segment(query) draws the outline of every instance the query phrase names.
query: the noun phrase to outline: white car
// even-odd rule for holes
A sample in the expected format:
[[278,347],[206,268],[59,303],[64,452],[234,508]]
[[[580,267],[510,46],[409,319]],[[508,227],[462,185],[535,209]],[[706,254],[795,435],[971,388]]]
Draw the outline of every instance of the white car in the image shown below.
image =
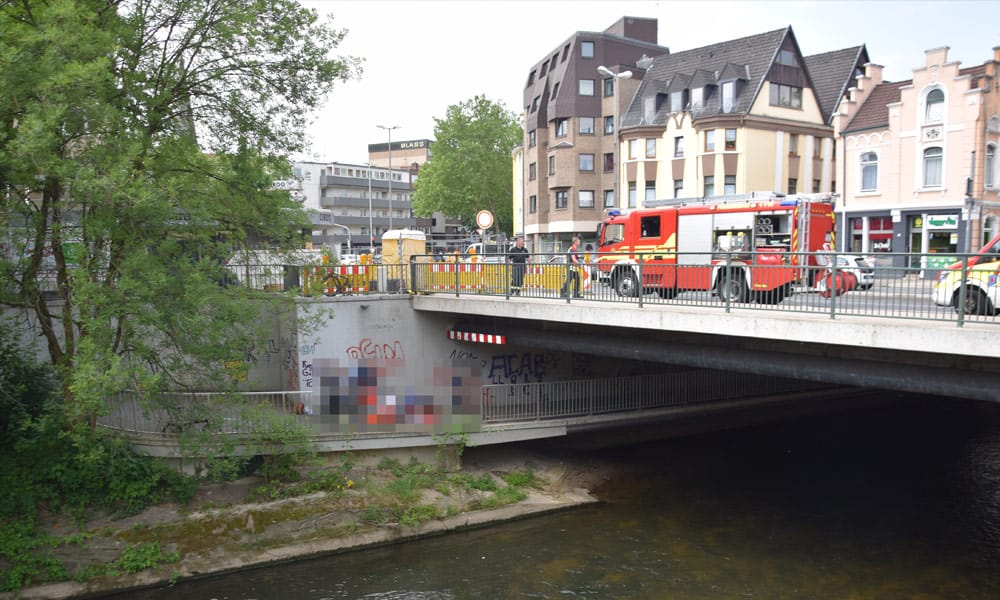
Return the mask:
[[841,272],[849,273],[854,276],[857,283],[856,288],[862,290],[868,290],[873,287],[875,280],[875,274],[874,263],[866,257],[858,255],[845,254],[837,256],[837,270]]

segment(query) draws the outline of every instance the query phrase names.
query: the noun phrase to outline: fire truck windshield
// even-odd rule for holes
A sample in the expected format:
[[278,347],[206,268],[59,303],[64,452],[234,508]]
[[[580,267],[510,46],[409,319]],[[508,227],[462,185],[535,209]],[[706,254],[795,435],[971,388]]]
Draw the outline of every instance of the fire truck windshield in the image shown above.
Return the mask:
[[624,239],[624,224],[620,223],[611,223],[604,226],[603,236],[600,240],[601,246],[622,242]]

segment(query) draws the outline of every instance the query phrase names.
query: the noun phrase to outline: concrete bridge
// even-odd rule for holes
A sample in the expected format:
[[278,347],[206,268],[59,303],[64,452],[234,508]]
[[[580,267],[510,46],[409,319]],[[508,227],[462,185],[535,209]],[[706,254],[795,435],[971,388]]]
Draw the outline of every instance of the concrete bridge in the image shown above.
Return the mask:
[[[691,425],[693,417],[709,417],[729,427],[735,414],[744,423],[879,402],[896,391],[1000,402],[1000,350],[995,319],[975,320],[958,327],[954,322],[766,310],[750,308],[626,303],[478,295],[430,294],[375,294],[297,300],[301,322],[322,316],[326,325],[311,333],[278,326],[273,337],[250,352],[257,390],[246,392],[249,402],[260,398],[311,426],[321,451],[435,447],[460,439],[479,445],[561,436],[598,429],[623,431],[634,440],[640,430],[660,432],[672,427],[703,430],[714,425]],[[187,425],[206,426],[212,418],[178,423],[175,412],[140,410],[136,399],[125,399],[101,423],[128,432],[139,447],[159,456],[177,455],[176,434]],[[219,415],[227,436],[253,430],[235,414]]]

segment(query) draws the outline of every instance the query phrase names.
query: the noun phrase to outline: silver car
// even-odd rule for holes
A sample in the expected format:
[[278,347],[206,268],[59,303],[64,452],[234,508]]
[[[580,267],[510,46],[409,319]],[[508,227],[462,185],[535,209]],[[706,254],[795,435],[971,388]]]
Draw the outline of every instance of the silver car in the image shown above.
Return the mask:
[[857,282],[857,289],[864,290],[868,290],[873,287],[875,280],[875,275],[874,262],[863,256],[846,254],[837,256],[837,270],[848,273],[854,276]]

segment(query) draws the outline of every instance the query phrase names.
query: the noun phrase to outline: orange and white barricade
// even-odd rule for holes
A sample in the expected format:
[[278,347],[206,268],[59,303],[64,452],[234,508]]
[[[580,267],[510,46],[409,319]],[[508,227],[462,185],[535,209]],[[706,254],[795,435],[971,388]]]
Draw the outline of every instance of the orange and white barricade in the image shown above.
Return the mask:
[[362,292],[367,292],[369,289],[370,279],[368,273],[368,265],[344,265],[336,267],[337,276],[338,275],[346,279],[346,285],[340,290],[343,292],[351,292],[355,293]]
[[474,291],[482,288],[481,273],[483,264],[473,263],[434,263],[431,267],[431,275],[429,288],[434,291],[456,291],[456,285],[458,290],[467,291]]

